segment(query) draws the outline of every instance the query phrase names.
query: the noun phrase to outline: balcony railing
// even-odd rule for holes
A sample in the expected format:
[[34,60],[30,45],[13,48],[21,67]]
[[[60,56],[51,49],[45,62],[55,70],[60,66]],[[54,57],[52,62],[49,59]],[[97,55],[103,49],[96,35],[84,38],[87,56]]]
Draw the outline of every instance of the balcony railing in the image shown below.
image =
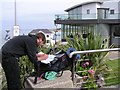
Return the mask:
[[87,19],[120,19],[120,13],[110,14],[103,14],[93,13],[91,14],[61,14],[55,15],[55,19],[58,20],[81,20],[84,19],[82,20]]

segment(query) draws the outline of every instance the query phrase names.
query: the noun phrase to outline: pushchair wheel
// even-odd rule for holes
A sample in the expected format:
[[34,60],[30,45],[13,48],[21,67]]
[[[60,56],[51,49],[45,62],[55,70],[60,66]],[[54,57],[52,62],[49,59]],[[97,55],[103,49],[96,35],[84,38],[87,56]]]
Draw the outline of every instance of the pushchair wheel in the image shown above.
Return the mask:
[[63,73],[63,71],[61,71],[57,73],[56,76],[57,77],[61,77]]

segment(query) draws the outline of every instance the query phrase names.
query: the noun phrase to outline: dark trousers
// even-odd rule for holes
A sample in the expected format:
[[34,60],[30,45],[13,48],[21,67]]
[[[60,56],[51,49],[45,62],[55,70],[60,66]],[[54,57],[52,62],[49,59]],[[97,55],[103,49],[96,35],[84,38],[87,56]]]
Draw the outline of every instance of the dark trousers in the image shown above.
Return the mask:
[[20,72],[19,68],[18,59],[16,57],[10,56],[11,57],[3,58],[2,59],[2,66],[5,72],[5,74],[7,81],[8,90],[20,90],[21,86],[20,78],[20,74],[19,70]]

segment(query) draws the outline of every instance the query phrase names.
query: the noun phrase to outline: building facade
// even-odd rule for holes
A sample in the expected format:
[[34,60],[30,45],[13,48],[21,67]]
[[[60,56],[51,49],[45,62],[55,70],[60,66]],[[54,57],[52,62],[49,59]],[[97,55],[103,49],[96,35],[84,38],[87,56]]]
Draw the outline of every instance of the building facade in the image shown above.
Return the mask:
[[32,30],[29,34],[35,35],[36,33],[41,32],[45,35],[46,39],[46,45],[50,46],[48,45],[54,45],[55,44],[55,40],[53,39],[54,33],[53,34],[50,30],[46,29],[36,29]]
[[94,31],[96,33],[100,33],[103,37],[104,35],[105,41],[108,38],[110,38],[110,45],[113,44],[116,46],[119,46],[120,44],[120,0],[102,0],[98,1],[92,1],[79,4],[69,8],[65,10],[68,14],[54,15],[56,16],[55,21],[54,19],[55,24],[61,24],[61,28],[62,32],[61,31],[62,37],[64,40],[64,36],[70,36],[72,33],[73,35],[80,34],[86,34],[90,32],[90,31]]

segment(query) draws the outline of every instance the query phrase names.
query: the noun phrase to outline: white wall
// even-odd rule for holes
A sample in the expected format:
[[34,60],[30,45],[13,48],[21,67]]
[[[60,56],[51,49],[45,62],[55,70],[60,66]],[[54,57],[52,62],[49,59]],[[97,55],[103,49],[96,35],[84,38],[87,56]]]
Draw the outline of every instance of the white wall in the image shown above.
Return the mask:
[[107,1],[103,3],[101,7],[104,8],[114,9],[116,14],[117,12],[118,14],[118,2]]
[[[100,4],[96,3],[92,3],[92,4],[83,5],[82,8],[82,19],[97,19],[97,8],[100,8]],[[89,9],[90,10],[90,14],[87,14],[87,10]]]
[[[117,19],[118,17],[118,13],[120,12],[118,8],[118,2],[116,1],[105,1],[102,5],[101,7],[104,8],[109,8],[109,13],[108,11],[109,14],[107,18],[110,19]],[[114,11],[115,14],[110,14],[110,10],[111,10],[114,9],[115,13]]]
[[60,30],[56,32],[56,36],[55,35],[55,31],[52,31],[51,38],[51,44],[54,45],[55,43],[55,38],[56,38],[56,42],[60,42],[61,41],[61,37],[62,33],[61,35],[61,30]]
[[[47,45],[53,44],[52,40],[53,34],[49,33],[50,34],[45,34],[46,40],[46,41],[49,40],[49,43],[46,42],[46,46]],[[49,37],[46,36],[49,35]]]
[[[118,0],[112,0],[108,1],[104,1],[104,3],[103,4],[95,3],[87,4],[82,6],[69,11],[68,14],[71,14],[70,18],[71,16],[71,19],[82,19],[80,18],[85,19],[97,19],[97,12],[98,14],[97,8],[109,8],[109,12],[108,10],[109,15],[106,16],[108,16],[107,19],[114,19],[118,18],[118,13],[120,13],[120,1]],[[110,14],[110,10],[111,10],[114,9],[115,10],[115,14]],[[87,14],[87,10],[89,9],[90,10],[90,14]],[[78,14],[79,14],[79,16],[74,16]]]

